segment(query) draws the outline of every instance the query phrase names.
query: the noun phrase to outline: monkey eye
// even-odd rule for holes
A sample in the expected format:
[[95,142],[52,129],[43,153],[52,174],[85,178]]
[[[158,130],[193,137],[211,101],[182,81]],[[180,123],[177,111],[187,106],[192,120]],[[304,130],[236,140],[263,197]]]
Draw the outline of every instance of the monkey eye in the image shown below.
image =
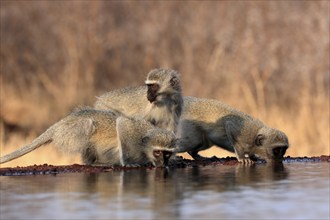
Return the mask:
[[159,157],[161,155],[161,151],[159,150],[155,150],[157,151],[153,151],[153,155],[156,157]]
[[158,90],[159,89],[159,85],[155,83],[153,84],[147,84],[148,88],[154,91]]

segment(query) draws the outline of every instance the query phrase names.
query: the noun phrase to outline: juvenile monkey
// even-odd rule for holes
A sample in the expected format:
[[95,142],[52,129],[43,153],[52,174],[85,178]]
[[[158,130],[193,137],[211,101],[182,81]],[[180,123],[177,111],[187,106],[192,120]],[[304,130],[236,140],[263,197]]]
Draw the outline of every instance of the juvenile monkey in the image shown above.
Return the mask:
[[[176,152],[187,152],[195,159],[204,159],[197,152],[207,149],[214,145],[235,153],[239,161],[245,163],[253,163],[252,159],[259,158],[267,161],[278,160],[282,159],[289,145],[287,136],[282,132],[276,129],[269,127],[262,122],[250,116],[219,101],[192,97],[184,97],[184,104],[178,134],[179,138],[178,147]],[[97,102],[104,103],[104,107],[108,102],[112,108],[128,115],[132,115],[136,116],[145,114],[143,108],[147,103],[143,96],[147,90],[147,86],[139,87],[125,88],[121,90],[108,93],[105,99],[102,95]],[[116,104],[115,106],[111,100],[115,100]],[[135,103],[133,106],[127,103]]]
[[175,147],[175,134],[164,129],[157,128],[145,120],[141,119],[128,118],[108,110],[97,110],[89,108],[82,108],[76,110],[52,126],[28,145],[0,158],[0,163],[4,163],[22,156],[42,146],[51,142],[58,148],[69,153],[80,153],[84,164],[93,165],[143,165],[149,163],[155,166],[167,165],[168,160],[172,153]]
[[[180,75],[177,71],[169,69],[154,69],[149,72],[145,84],[147,86],[126,88],[117,90],[111,91],[100,96],[95,104],[95,109],[112,109],[119,112],[123,112],[123,113],[133,117],[142,117],[153,124],[157,127],[163,128],[176,133],[183,106],[183,101],[180,82]],[[127,101],[125,97],[128,92],[131,96]]]
[[128,164],[139,165],[147,162],[151,162],[155,166],[159,167],[168,165],[169,159],[174,151],[176,146],[176,138],[173,132],[168,131],[164,129],[158,128],[146,121],[147,120],[136,118],[120,117],[116,119],[118,139],[119,141],[118,145],[122,152],[122,156],[123,162],[121,163],[125,165]]

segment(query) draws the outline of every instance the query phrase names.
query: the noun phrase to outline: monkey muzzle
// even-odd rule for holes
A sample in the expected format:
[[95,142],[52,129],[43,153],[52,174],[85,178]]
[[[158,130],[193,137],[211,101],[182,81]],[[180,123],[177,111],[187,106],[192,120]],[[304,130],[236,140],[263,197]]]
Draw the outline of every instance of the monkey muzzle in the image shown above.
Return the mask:
[[170,151],[165,151],[157,150],[153,152],[153,154],[156,159],[156,166],[159,167],[167,167],[169,163],[169,160],[172,155],[172,152]]
[[273,160],[283,160],[283,156],[285,155],[286,151],[288,148],[288,146],[281,146],[277,147],[274,147],[272,150]]
[[163,162],[165,167],[167,167],[169,164],[169,160],[172,155],[172,152],[168,151],[164,151],[163,154]]
[[288,149],[288,146],[273,146],[275,147],[270,147],[267,149],[263,149],[256,152],[252,155],[249,155],[252,160],[262,159],[268,162],[278,162],[282,161],[287,149]]
[[157,94],[155,94],[151,92],[148,91],[147,96],[148,101],[151,103],[155,101],[157,97]]
[[156,99],[158,95],[159,85],[157,84],[146,84],[148,88],[147,93],[147,98],[150,103],[154,102]]

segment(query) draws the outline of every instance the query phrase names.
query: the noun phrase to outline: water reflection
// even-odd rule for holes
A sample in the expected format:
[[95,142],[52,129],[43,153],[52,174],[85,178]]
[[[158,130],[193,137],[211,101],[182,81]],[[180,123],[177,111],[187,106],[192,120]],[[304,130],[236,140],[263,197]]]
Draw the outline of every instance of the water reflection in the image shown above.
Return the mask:
[[[0,177],[1,207],[1,218],[41,217],[52,209],[54,213],[54,218],[66,218],[70,216],[81,219],[92,218],[138,218],[150,219],[161,218],[172,218],[205,217],[212,217],[214,213],[225,215],[229,213],[230,209],[220,209],[216,206],[226,207],[228,200],[232,200],[231,206],[235,207],[235,202],[251,199],[248,195],[262,192],[255,202],[259,203],[261,200],[286,198],[285,192],[292,187],[290,171],[281,163],[276,164],[259,164],[248,166],[244,165],[228,166],[219,166],[192,167],[181,169],[134,169],[126,171],[118,171],[96,174],[65,174],[53,176]],[[199,206],[204,208],[208,207],[211,212],[201,210]],[[22,211],[17,212],[18,205]],[[269,193],[269,190],[275,190],[275,192]],[[239,210],[244,212],[244,207]],[[260,204],[258,208],[260,215]]]
[[[209,190],[219,192],[232,190],[239,186],[253,186],[257,187],[263,182],[272,182],[282,180],[288,178],[288,172],[285,168],[282,163],[270,165],[264,164],[245,166],[247,165],[207,167],[200,167],[196,166],[191,168],[179,169],[135,169],[128,171],[115,172],[111,173],[93,174],[83,174],[75,177],[74,186],[75,191],[81,192],[98,193],[102,192],[101,196],[108,198],[119,195],[128,194],[133,194],[139,197],[162,198],[163,202],[177,201],[185,192],[200,190]],[[65,183],[57,186],[60,191],[67,191],[68,188]]]

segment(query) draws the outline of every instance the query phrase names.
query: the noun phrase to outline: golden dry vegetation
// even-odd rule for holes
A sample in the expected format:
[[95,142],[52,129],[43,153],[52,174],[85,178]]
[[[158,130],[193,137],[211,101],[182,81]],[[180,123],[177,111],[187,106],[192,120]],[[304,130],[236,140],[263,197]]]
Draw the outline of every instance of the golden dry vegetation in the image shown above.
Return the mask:
[[[28,143],[39,134],[78,105],[93,105],[95,97],[107,91],[125,86],[142,84],[148,71],[157,67],[172,68],[181,71],[184,95],[212,98],[221,100],[262,120],[269,125],[280,129],[287,133],[291,146],[287,154],[293,156],[308,156],[329,154],[329,1],[187,1],[54,1],[1,1],[0,13],[1,23],[1,107],[0,122],[1,156]],[[12,162],[1,166],[24,165],[46,163],[55,164],[80,163],[79,158],[68,156],[53,151],[51,146],[47,146]],[[220,149],[204,151],[202,155],[232,155]]]

